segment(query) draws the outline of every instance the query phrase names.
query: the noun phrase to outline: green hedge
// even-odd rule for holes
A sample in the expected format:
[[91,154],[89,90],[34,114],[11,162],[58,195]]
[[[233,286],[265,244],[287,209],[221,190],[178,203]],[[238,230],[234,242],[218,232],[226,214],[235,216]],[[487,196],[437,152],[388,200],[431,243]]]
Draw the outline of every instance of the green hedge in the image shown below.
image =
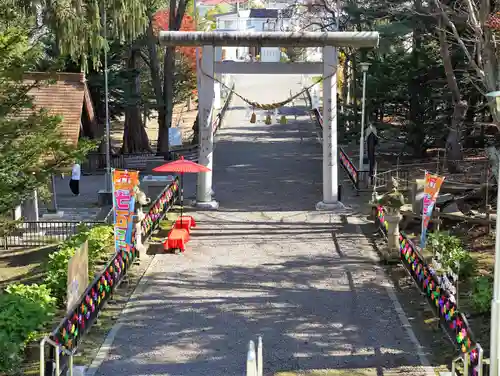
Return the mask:
[[53,253],[49,257],[45,282],[52,291],[57,300],[58,305],[64,306],[66,300],[67,286],[67,273],[69,260],[75,253],[82,243],[88,240],[88,256],[89,283],[93,280],[95,272],[99,272],[96,268],[99,262],[104,261],[109,255],[109,251],[113,244],[113,228],[110,226],[99,226],[88,229],[86,226],[80,230],[78,234],[69,239],[62,244],[58,252]]
[[82,226],[77,234],[64,242],[59,246],[58,250],[50,255],[46,268],[46,277],[43,284],[33,284],[29,285],[19,284],[10,284],[0,295],[0,374],[14,374],[19,373],[19,368],[23,358],[23,351],[28,343],[40,337],[40,332],[54,316],[58,307],[63,308],[66,301],[67,269],[69,260],[74,254],[76,250],[84,241],[88,239],[89,249],[89,282],[93,279],[99,264],[108,258],[113,246],[113,227],[106,225],[89,228]]

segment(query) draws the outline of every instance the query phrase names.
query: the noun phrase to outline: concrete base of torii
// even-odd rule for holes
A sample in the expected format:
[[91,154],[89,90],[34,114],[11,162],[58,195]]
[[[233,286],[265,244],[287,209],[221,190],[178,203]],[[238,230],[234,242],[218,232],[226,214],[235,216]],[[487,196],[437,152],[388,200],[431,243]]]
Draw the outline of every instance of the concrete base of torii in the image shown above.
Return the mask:
[[321,211],[343,212],[344,212],[348,209],[343,203],[339,201],[333,202],[327,202],[321,201],[316,204],[316,210]]
[[218,210],[219,208],[219,204],[217,201],[213,200],[206,202],[195,202],[195,207],[199,209],[206,210]]

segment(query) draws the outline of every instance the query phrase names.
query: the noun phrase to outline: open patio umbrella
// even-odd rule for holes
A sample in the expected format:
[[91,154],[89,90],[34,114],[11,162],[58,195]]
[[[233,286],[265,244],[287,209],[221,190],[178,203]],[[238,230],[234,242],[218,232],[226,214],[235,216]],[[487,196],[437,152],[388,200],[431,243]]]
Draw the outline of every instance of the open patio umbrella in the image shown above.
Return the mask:
[[176,173],[180,174],[180,190],[181,212],[181,222],[182,224],[183,201],[183,177],[184,173],[196,173],[212,171],[210,169],[204,166],[186,159],[181,155],[180,159],[170,162],[164,164],[153,169],[154,172]]

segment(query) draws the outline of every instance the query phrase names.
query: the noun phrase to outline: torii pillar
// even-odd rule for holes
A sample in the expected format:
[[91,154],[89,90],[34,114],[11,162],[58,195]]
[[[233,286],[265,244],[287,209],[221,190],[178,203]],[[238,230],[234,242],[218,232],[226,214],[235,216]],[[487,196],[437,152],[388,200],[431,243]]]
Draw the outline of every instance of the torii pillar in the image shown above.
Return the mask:
[[[205,32],[161,31],[159,37],[160,45],[179,46],[203,46],[201,84],[199,102],[200,145],[199,154],[199,162],[211,169],[213,157],[212,111],[214,98],[214,81],[209,77],[214,77],[214,55],[213,51],[215,46],[250,46],[273,47],[277,46],[312,47],[323,47],[323,108],[323,199],[315,205],[318,210],[342,210],[345,206],[339,201],[338,192],[337,107],[337,47],[366,48],[372,48],[377,47],[379,39],[379,32]],[[198,175],[197,206],[204,208],[218,209],[218,204],[212,197],[212,171]],[[309,70],[315,70],[314,63],[287,63],[283,65],[287,73],[305,74]],[[256,69],[253,73],[265,74],[270,72],[272,63],[254,63],[250,66],[246,63],[241,62],[236,64],[242,67],[241,71]]]

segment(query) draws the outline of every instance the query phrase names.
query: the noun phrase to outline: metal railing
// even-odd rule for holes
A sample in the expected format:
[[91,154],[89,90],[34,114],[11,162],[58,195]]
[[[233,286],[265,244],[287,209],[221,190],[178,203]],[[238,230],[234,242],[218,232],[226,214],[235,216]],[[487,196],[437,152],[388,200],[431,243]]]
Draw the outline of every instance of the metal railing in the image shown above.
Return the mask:
[[[40,342],[40,376],[59,376],[67,373],[72,376],[73,368],[73,357],[82,339],[95,322],[104,306],[111,298],[114,291],[119,285],[137,256],[138,252],[135,246],[135,232],[134,230],[131,248],[121,250],[115,254],[106,266],[103,272],[97,276],[87,288],[78,302],[71,308],[58,326],[46,337]],[[145,241],[149,238],[167,212],[173,207],[179,196],[179,181],[177,177],[170,185],[166,187],[152,204],[141,225]],[[50,346],[46,353],[46,345]]]
[[246,365],[246,376],[263,376],[263,343],[262,338],[260,335],[258,338],[257,352],[256,350],[254,341],[250,340],[247,354]]
[[157,228],[166,214],[173,206],[179,197],[179,179],[177,176],[174,181],[160,193],[156,199],[152,203],[147,213],[141,223],[142,233],[146,241]]
[[[407,236],[404,232],[400,232],[399,239],[399,250],[400,260],[404,267],[415,283],[425,296],[426,300],[443,330],[461,354],[452,362],[452,374],[454,375],[458,363],[463,362],[463,374],[467,376],[483,376],[483,351],[480,345],[476,340],[465,316],[458,308],[456,302],[455,291],[450,290],[448,286],[443,283],[437,271],[425,261],[418,248]],[[385,214],[383,206],[378,206],[375,221],[381,231],[387,235],[388,224],[385,220]]]
[[26,222],[21,222],[5,235],[0,238],[0,245],[3,249],[26,247],[34,247],[52,245],[62,242],[79,231],[80,226],[92,227],[103,224],[103,222],[95,221],[87,221],[83,222],[77,221],[28,221]]
[[[148,152],[146,153],[116,154],[112,155],[110,160],[112,168],[120,169],[124,169],[145,170],[148,160],[161,158],[163,160],[163,156],[158,156],[156,153]],[[86,160],[82,162],[81,166],[82,174],[94,174],[105,173],[106,169],[106,153],[89,153],[86,158]]]
[[349,178],[353,184],[355,189],[359,192],[359,175],[358,171],[348,156],[340,146],[339,148],[339,160],[341,165],[347,174]]
[[[357,169],[343,148],[339,146],[338,151],[340,164],[348,176],[357,192],[364,190],[378,189],[387,187],[390,180],[394,177],[396,177],[400,183],[400,189],[408,189],[410,175],[408,169],[399,168],[394,170],[384,171],[374,173],[372,177],[369,171],[361,171]],[[311,112],[316,123],[318,132],[318,137],[321,141],[322,137],[320,134],[323,127],[323,121],[322,116],[318,109],[314,107]]]
[[369,171],[363,171],[359,172],[360,178],[358,184],[359,190],[368,189],[373,189],[377,190],[387,188],[393,178],[399,183],[399,190],[406,190],[410,188],[410,171],[407,169],[400,168],[385,171],[377,172],[370,178]]

